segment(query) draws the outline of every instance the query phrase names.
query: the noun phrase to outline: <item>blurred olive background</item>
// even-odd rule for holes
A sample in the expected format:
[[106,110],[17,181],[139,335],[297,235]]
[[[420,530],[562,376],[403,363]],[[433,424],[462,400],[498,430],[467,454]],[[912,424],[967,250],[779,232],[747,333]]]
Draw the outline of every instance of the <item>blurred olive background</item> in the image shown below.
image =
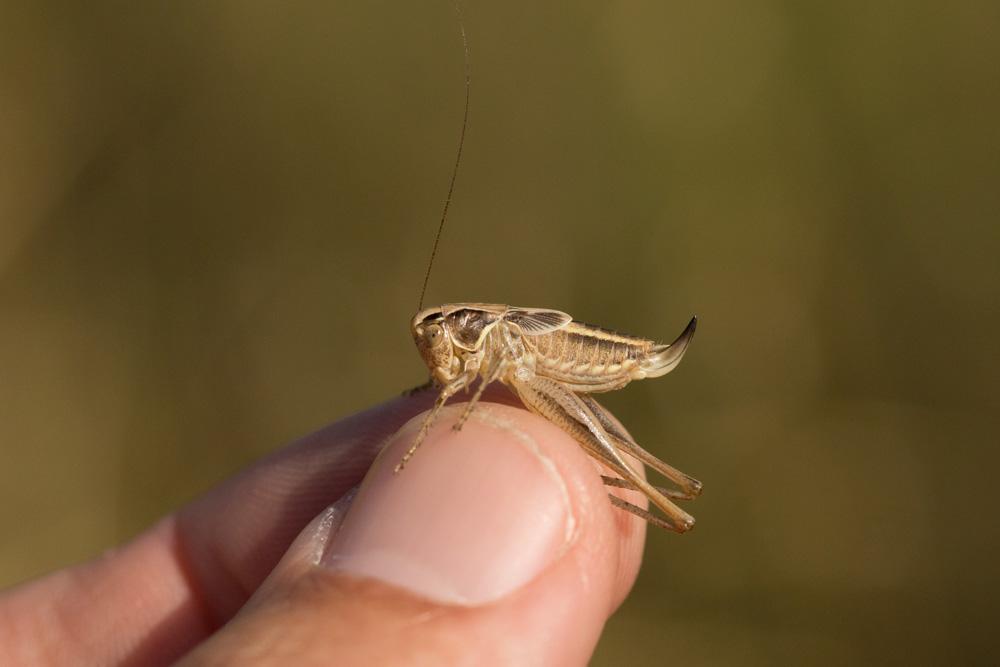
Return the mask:
[[[637,589],[609,624],[594,664],[968,664],[989,662],[998,614],[1000,539],[992,489],[999,464],[1000,246],[1000,3],[796,3],[481,3],[464,7],[474,67],[471,121],[456,196],[428,296],[429,303],[470,300],[554,307],[608,327],[670,341],[695,312],[702,321],[685,362],[671,376],[608,396],[607,403],[649,449],[705,482],[705,495],[690,507],[700,524],[689,536],[652,533]],[[450,3],[222,2],[0,2],[0,586],[98,554],[273,448],[422,381],[425,372],[407,333],[454,157],[463,100],[461,43]]]

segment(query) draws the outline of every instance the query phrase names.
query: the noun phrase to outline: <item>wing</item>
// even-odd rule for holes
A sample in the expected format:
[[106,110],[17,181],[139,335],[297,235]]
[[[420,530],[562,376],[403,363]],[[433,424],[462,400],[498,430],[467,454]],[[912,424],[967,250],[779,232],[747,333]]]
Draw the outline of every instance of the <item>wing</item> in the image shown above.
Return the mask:
[[563,328],[572,321],[572,317],[564,312],[546,309],[526,308],[515,308],[511,307],[504,315],[504,320],[518,325],[525,335],[534,336],[548,333]]

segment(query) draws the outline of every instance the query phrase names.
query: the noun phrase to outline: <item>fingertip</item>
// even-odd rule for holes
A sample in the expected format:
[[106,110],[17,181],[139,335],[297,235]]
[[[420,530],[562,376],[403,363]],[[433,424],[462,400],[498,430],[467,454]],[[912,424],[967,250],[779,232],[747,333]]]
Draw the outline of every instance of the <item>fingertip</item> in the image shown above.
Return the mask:
[[548,452],[548,446],[521,424],[521,410],[484,403],[459,432],[453,429],[463,405],[446,408],[411,461],[397,474],[397,465],[415,438],[425,416],[419,415],[402,428],[377,458],[364,481],[356,499],[322,562],[340,573],[377,579],[444,604],[479,605],[499,599],[530,581],[564,551],[575,536],[577,520],[567,484]]

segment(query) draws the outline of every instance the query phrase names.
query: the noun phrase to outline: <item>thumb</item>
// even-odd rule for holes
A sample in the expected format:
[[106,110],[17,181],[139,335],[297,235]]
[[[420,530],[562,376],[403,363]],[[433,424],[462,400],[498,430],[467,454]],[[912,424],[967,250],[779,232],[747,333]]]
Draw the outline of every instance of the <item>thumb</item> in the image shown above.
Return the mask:
[[304,530],[245,608],[222,630],[188,656],[184,664],[513,664],[586,664],[604,624],[631,587],[638,570],[645,533],[644,523],[611,507],[596,468],[573,439],[552,424],[519,408],[484,403],[459,433],[450,429],[462,406],[447,408],[408,467],[397,475],[392,470],[413,440],[424,415],[416,417],[394,436],[373,465],[356,494],[325,511]]

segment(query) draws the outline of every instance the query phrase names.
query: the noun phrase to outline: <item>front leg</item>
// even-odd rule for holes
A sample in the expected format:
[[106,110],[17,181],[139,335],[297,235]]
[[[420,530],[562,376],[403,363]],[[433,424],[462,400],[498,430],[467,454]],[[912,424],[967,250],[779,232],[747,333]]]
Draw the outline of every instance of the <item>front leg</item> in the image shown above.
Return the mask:
[[448,384],[444,385],[434,405],[425,418],[413,443],[393,471],[398,474],[418,449],[433,423],[449,398],[470,384],[474,376],[463,374]]
[[502,362],[497,364],[493,371],[488,376],[483,378],[476,390],[457,421],[453,426],[453,430],[460,431],[463,426],[470,416],[481,397],[486,387],[491,383],[499,378],[504,370]]

